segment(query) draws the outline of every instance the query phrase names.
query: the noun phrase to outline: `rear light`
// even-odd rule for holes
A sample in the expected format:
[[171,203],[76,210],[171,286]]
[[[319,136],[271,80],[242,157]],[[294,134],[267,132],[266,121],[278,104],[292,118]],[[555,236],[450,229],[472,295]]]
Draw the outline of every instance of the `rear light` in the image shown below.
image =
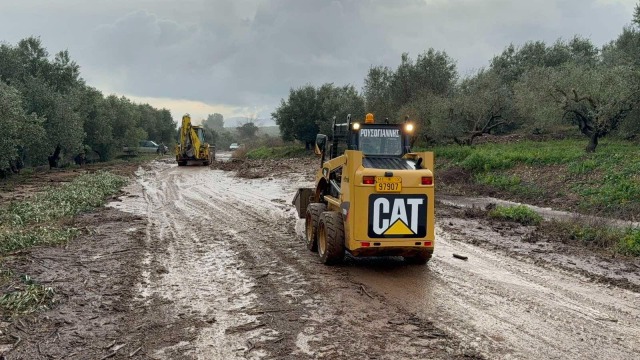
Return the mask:
[[375,183],[375,177],[373,176],[363,176],[363,184],[368,185],[374,185]]
[[431,177],[422,177],[421,184],[424,185],[433,185],[433,178]]
[[363,247],[370,247],[370,243],[368,242],[362,242],[361,245]]
[[425,243],[424,241],[424,246],[427,246],[428,247],[432,246],[432,242],[430,241],[426,241]]

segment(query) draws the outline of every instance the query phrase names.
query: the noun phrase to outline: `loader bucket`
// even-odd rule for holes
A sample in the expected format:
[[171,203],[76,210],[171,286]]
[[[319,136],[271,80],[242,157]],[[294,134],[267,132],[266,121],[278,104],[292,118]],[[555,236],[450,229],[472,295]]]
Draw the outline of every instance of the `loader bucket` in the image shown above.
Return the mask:
[[314,193],[314,190],[310,188],[299,188],[293,200],[292,204],[295,205],[299,218],[305,218],[306,212],[308,206],[311,201],[311,197]]

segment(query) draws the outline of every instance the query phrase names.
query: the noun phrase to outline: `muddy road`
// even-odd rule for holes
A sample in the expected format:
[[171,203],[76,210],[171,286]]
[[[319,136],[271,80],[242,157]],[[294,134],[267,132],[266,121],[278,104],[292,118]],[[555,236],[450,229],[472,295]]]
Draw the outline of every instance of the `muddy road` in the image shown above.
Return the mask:
[[[435,255],[427,266],[406,265],[401,258],[348,259],[343,266],[325,267],[305,248],[302,239],[303,226],[290,202],[298,187],[310,186],[311,162],[273,170],[263,178],[241,179],[232,172],[200,167],[177,167],[173,163],[156,161],[138,171],[125,196],[110,205],[113,212],[123,212],[136,221],[122,220],[123,232],[136,232],[136,254],[122,259],[136,265],[125,266],[128,291],[115,302],[121,315],[110,324],[118,334],[92,334],[105,339],[84,355],[82,346],[76,345],[72,358],[99,358],[100,350],[121,342],[128,345],[112,357],[166,359],[214,359],[257,358],[296,359],[329,358],[386,359],[467,358],[528,359],[553,358],[630,359],[640,354],[640,324],[639,263],[619,263],[543,242],[523,242],[531,228],[502,229],[462,216],[454,210],[439,210]],[[452,257],[453,252],[470,257],[466,262]],[[627,288],[614,285],[618,278],[626,279]],[[30,358],[26,349],[17,358]]]

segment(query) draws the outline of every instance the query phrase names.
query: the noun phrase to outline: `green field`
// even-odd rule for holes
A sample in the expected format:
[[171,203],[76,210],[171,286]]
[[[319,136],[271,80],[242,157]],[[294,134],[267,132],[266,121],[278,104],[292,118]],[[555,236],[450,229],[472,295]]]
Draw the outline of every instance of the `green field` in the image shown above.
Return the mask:
[[595,153],[585,153],[584,148],[586,141],[578,139],[569,139],[540,142],[524,141],[508,144],[483,144],[470,147],[462,147],[457,145],[441,146],[432,149],[436,155],[436,177],[441,177],[443,188],[438,189],[445,192],[461,184],[456,178],[448,175],[461,173],[469,177],[472,184],[465,189],[477,195],[489,194],[542,205],[554,204],[554,207],[584,213],[618,217],[626,219],[636,219],[640,211],[640,145],[631,142],[609,139],[602,141]]

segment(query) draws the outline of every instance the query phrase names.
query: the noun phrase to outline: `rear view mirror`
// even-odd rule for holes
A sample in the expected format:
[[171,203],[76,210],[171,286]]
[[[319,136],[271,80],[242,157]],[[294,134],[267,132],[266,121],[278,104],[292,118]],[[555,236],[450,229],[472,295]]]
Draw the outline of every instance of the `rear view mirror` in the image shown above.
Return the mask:
[[321,155],[324,153],[327,141],[327,136],[323,134],[318,134],[316,138],[315,149],[315,154],[317,155]]

